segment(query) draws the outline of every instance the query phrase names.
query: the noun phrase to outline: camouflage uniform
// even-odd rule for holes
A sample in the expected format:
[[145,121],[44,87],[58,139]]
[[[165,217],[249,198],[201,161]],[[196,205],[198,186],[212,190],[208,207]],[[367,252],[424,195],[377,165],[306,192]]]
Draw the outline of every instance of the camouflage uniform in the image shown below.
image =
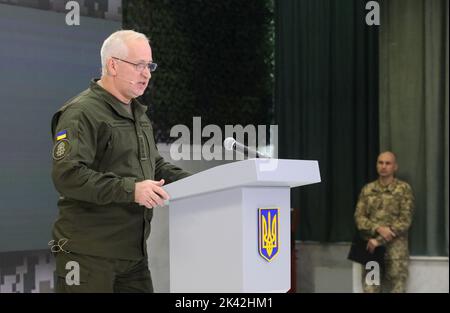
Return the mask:
[[[383,290],[391,292],[405,292],[408,275],[408,262],[409,258],[408,243],[408,230],[412,221],[414,206],[414,198],[410,184],[394,178],[394,181],[387,186],[383,186],[378,180],[370,183],[364,186],[360,194],[355,213],[355,219],[356,225],[362,237],[367,240],[373,238],[377,239],[381,244],[386,246],[385,265],[381,278],[381,286],[365,284],[365,270],[363,267],[363,288],[365,292],[379,292]],[[388,243],[375,230],[381,226],[387,226],[396,234],[395,238]]]

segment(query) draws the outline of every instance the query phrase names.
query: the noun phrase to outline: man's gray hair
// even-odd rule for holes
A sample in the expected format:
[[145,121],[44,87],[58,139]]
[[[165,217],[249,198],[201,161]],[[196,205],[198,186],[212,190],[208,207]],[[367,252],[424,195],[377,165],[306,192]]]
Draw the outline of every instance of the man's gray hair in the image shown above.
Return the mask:
[[101,48],[100,55],[101,53],[102,76],[107,74],[107,64],[108,60],[112,57],[125,58],[128,56],[128,49],[127,42],[132,40],[143,39],[149,41],[146,35],[132,30],[121,30],[115,32],[108,37],[104,42]]

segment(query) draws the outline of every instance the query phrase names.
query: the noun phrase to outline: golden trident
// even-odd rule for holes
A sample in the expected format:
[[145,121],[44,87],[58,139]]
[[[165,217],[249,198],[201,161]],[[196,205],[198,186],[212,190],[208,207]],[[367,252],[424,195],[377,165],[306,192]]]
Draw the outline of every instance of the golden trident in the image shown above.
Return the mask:
[[262,222],[263,240],[263,248],[266,249],[269,258],[272,255],[273,249],[277,247],[276,243],[277,237],[277,218],[276,214],[272,220],[271,219],[271,213],[269,210],[268,217],[268,222],[263,214],[262,218]]

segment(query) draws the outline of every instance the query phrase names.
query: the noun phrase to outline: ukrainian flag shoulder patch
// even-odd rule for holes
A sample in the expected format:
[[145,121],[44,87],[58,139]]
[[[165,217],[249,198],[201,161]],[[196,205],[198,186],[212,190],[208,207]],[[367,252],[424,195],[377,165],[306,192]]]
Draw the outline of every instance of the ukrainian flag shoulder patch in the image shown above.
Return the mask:
[[67,130],[63,130],[59,132],[56,135],[56,141],[62,140],[63,139],[67,139]]

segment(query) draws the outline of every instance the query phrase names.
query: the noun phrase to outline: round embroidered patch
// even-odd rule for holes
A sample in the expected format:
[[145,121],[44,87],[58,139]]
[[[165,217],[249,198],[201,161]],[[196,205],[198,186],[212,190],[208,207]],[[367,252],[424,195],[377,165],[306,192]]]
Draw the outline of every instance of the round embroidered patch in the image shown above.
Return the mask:
[[67,140],[60,140],[54,145],[53,150],[53,154],[52,152],[53,159],[58,160],[64,158],[69,151],[70,149],[69,141]]

